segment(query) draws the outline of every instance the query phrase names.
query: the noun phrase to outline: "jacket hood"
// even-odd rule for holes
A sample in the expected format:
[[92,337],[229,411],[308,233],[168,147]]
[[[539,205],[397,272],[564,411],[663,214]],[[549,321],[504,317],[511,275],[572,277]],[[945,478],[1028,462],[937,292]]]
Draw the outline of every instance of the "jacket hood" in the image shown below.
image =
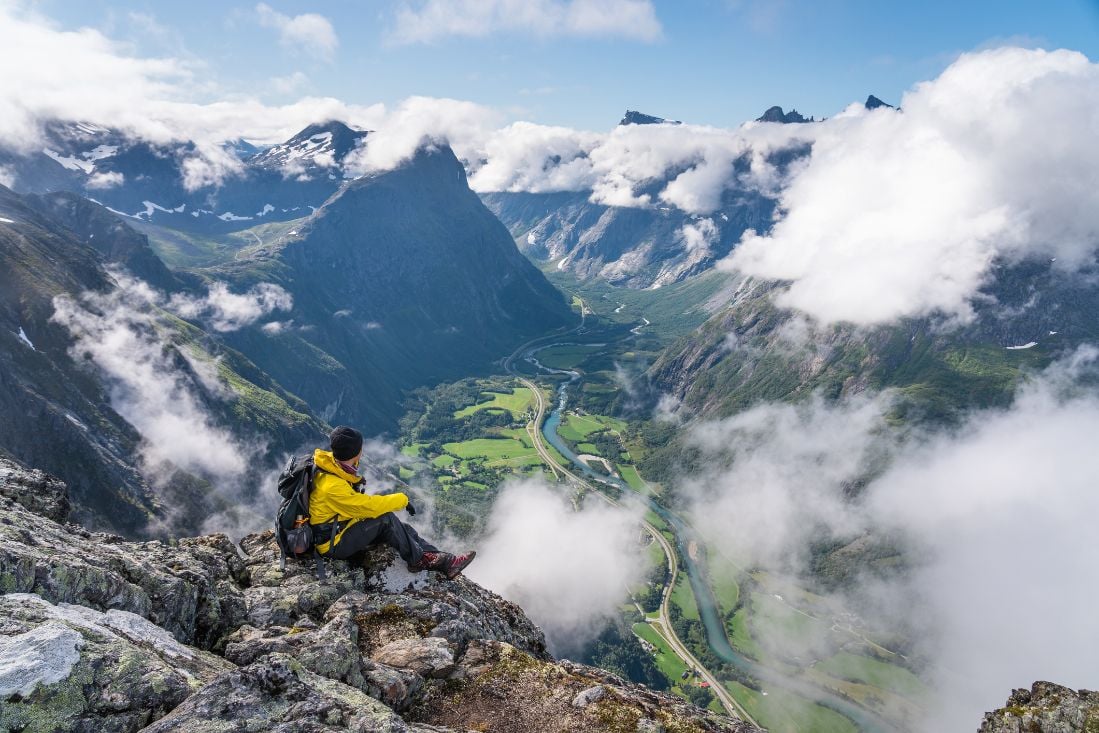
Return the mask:
[[317,468],[334,475],[352,484],[360,483],[362,477],[350,473],[345,470],[334,457],[333,452],[320,449],[316,449],[314,453],[314,464]]

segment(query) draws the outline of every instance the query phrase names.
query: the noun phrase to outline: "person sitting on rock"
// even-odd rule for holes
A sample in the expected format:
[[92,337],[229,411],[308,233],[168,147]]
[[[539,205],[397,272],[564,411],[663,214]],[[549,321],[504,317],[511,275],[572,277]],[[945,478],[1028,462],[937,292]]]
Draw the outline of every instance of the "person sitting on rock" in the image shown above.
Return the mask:
[[315,526],[334,523],[334,535],[330,541],[317,541],[317,551],[326,557],[353,561],[360,560],[370,546],[383,542],[393,547],[407,564],[410,572],[433,570],[453,580],[474,558],[476,553],[472,551],[459,555],[442,552],[419,536],[414,528],[398,519],[394,512],[404,509],[414,516],[415,509],[404,492],[373,496],[357,490],[362,481],[357,469],[362,455],[363,438],[360,432],[347,426],[335,427],[330,436],[330,451],[316,449],[314,453],[315,477],[309,501],[310,522]]

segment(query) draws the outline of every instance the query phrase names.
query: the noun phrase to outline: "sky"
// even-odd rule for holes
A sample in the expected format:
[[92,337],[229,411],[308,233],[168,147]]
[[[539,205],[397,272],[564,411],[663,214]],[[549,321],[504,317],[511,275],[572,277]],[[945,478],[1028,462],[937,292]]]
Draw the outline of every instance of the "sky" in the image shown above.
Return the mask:
[[893,103],[916,82],[935,77],[961,53],[997,45],[1075,49],[1094,59],[1099,55],[1099,1],[1020,2],[931,0],[919,4],[860,0],[529,0],[441,0],[230,3],[201,0],[185,3],[42,0],[34,3],[16,3],[52,20],[60,30],[94,29],[143,57],[180,58],[195,70],[196,102],[248,96],[270,104],[286,104],[305,96],[329,96],[351,104],[393,106],[409,96],[446,97],[470,101],[502,111],[505,117],[591,130],[609,130],[627,108],[699,124],[730,127],[757,116],[774,103],[818,118],[834,114],[871,93]]

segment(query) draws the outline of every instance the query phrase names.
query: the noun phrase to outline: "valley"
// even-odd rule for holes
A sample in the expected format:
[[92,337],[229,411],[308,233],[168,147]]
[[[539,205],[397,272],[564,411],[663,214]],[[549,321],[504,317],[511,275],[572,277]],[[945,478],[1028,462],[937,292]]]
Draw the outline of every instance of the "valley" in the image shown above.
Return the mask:
[[[646,481],[636,462],[647,450],[636,408],[632,416],[620,381],[623,367],[640,373],[663,340],[645,333],[646,322],[668,336],[696,325],[706,312],[704,303],[728,283],[717,275],[706,283],[691,282],[670,291],[622,291],[604,286],[571,289],[574,308],[582,320],[573,330],[549,335],[524,344],[501,363],[503,375],[440,387],[404,420],[402,477],[417,486],[426,480],[436,487],[440,519],[451,531],[476,530],[476,515],[485,515],[500,481],[535,475],[552,482],[579,507],[587,501],[640,504],[647,543],[636,550],[648,557],[650,582],[632,589],[632,599],[620,610],[645,654],[650,654],[670,689],[691,700],[776,731],[902,731],[918,719],[929,693],[899,655],[874,642],[855,616],[829,599],[710,550],[664,496],[664,486]],[[782,646],[811,649],[811,657],[792,657]],[[462,439],[444,442],[448,433]]]

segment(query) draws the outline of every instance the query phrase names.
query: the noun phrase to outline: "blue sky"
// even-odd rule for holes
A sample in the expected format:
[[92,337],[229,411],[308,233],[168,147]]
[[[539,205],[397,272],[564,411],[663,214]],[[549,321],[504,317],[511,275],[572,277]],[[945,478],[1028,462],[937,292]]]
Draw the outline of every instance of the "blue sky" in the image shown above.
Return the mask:
[[[933,78],[961,52],[1004,43],[1080,50],[1093,59],[1099,58],[1099,2],[1078,0],[1048,2],[930,1],[917,4],[863,0],[693,0],[651,3],[658,37],[632,38],[630,30],[603,29],[585,35],[502,29],[477,38],[440,34],[428,42],[398,42],[398,12],[402,7],[421,12],[426,3],[336,1],[321,3],[268,0],[268,16],[290,20],[302,14],[318,14],[330,23],[339,44],[325,49],[281,41],[277,21],[264,24],[256,3],[231,4],[209,0],[176,3],[44,0],[34,7],[66,30],[88,26],[132,47],[138,55],[183,57],[197,65],[210,99],[228,95],[258,96],[267,103],[284,103],[308,94],[333,96],[353,104],[393,103],[413,94],[468,100],[503,110],[508,117],[594,130],[609,129],[627,108],[703,124],[731,127],[776,104],[820,117],[831,115],[871,92],[893,103],[917,81]],[[544,7],[574,0],[543,0]],[[644,6],[645,0],[619,0]]]

